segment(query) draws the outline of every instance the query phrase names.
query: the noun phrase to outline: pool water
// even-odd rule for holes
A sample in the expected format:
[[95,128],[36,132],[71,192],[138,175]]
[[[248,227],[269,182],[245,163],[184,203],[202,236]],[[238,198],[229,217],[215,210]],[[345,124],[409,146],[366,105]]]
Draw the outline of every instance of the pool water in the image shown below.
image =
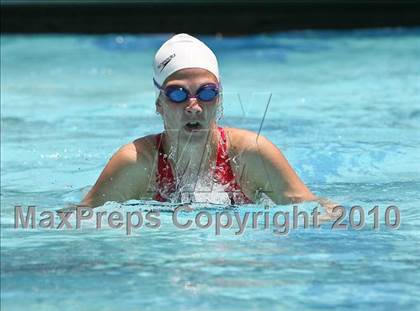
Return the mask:
[[[345,31],[302,31],[229,38],[201,36],[219,57],[224,94],[224,115],[220,124],[259,131],[276,144],[312,191],[344,205],[348,214],[352,206],[359,205],[365,211],[366,224],[361,230],[331,230],[331,222],[323,223],[319,229],[300,227],[282,235],[258,221],[258,228],[248,227],[242,235],[235,235],[237,224],[216,235],[214,226],[204,230],[194,225],[183,231],[173,224],[171,211],[174,207],[151,202],[131,201],[125,204],[107,203],[100,211],[139,211],[160,210],[160,229],[141,227],[127,236],[125,228],[97,230],[93,221],[88,221],[79,229],[14,229],[15,206],[36,206],[36,213],[58,209],[69,203],[79,201],[94,182],[110,157],[120,146],[141,136],[162,131],[162,122],[155,113],[151,63],[155,52],[168,35],[107,36],[1,35],[1,310],[261,310],[368,310],[419,310],[420,274],[420,29],[396,29]],[[220,205],[196,203],[194,212],[182,213],[179,221],[193,220],[198,211],[208,212],[212,217],[223,211],[244,217],[246,213],[292,211],[292,206],[249,205],[238,208]],[[401,212],[399,229],[385,225],[384,214],[391,204]],[[379,211],[379,229],[373,230],[374,218],[367,213],[377,204]],[[310,212],[317,205],[311,202],[298,205],[299,209]]]

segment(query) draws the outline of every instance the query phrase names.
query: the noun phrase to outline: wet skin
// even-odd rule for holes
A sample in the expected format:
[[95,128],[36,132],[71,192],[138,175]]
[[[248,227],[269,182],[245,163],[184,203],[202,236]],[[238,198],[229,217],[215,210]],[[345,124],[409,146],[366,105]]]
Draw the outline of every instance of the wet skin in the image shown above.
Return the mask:
[[[218,109],[221,104],[221,95],[210,102],[203,102],[195,98],[190,98],[179,104],[174,103],[161,92],[156,102],[156,110],[161,115],[164,124],[163,149],[166,154],[171,154],[169,159],[177,179],[183,184],[190,184],[209,174],[211,165],[215,163],[217,143],[219,139],[218,135],[216,118]],[[256,201],[262,192],[266,193],[275,203],[286,204],[318,199],[302,182],[279,149],[266,138],[253,132],[235,128],[225,128],[230,163],[235,174],[236,179],[243,191],[251,200]],[[93,187],[84,199],[81,204],[94,207],[101,205],[107,201],[126,201],[130,199],[151,199],[154,194],[157,153],[155,135],[149,135],[138,139],[121,147],[111,158]],[[173,85],[181,86],[193,94],[203,85],[210,83],[217,83],[216,77],[206,70],[197,68],[179,70],[168,77],[163,84],[163,88]],[[199,123],[191,130],[191,123]]]

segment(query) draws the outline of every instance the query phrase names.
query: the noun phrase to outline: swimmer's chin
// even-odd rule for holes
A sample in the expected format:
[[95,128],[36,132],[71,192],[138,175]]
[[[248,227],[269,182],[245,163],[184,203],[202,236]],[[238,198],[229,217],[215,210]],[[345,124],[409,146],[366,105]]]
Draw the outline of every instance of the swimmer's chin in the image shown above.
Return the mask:
[[208,137],[210,129],[205,127],[201,125],[198,127],[192,128],[187,125],[186,125],[181,128],[180,132],[181,136],[185,137],[186,141],[197,139],[205,139]]

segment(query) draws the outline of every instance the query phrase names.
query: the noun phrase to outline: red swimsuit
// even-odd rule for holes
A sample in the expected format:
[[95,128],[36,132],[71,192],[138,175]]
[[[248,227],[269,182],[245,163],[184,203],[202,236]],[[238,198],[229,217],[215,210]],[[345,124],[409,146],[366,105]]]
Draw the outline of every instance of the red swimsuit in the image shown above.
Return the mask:
[[[226,137],[223,128],[219,127],[218,130],[221,138],[218,143],[217,151],[216,166],[212,173],[217,183],[223,185],[225,189],[225,191],[228,195],[232,204],[237,204],[252,203],[252,201],[244,194],[236,181],[230,164],[227,150]],[[156,135],[156,140],[158,151],[158,164],[156,176],[157,192],[154,196],[155,200],[163,202],[168,200],[169,196],[176,191],[176,185],[171,166],[168,160],[168,156],[164,152],[161,142],[162,134]]]

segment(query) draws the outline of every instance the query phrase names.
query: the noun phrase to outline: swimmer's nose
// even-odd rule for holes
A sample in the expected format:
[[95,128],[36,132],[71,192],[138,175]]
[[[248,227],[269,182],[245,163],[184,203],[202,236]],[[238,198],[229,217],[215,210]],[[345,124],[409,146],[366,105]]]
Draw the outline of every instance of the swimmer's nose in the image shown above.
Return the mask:
[[198,103],[197,99],[195,98],[191,98],[188,100],[188,104],[185,109],[185,110],[187,113],[188,114],[199,114],[202,112],[202,108]]

